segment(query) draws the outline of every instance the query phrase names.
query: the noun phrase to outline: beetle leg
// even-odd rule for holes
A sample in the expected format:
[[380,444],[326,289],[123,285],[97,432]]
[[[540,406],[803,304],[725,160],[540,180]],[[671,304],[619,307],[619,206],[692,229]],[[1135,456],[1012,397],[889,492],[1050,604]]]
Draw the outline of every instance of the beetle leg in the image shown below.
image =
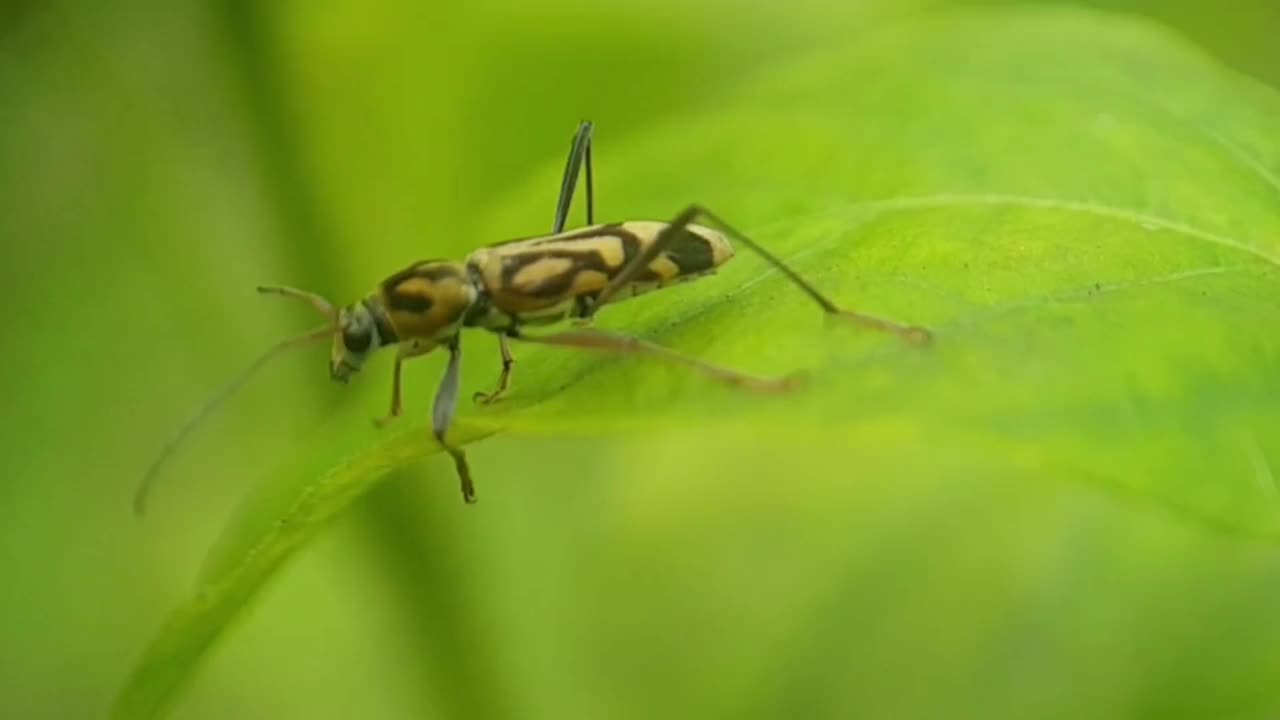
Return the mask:
[[802,375],[794,374],[781,378],[768,378],[751,375],[710,363],[663,346],[633,337],[590,328],[568,330],[545,335],[513,335],[514,339],[525,342],[597,351],[646,356],[692,369],[726,385],[764,393],[784,392],[797,388],[802,382]]
[[496,389],[488,393],[478,390],[473,396],[473,401],[482,404],[490,404],[499,400],[509,387],[512,370],[515,360],[510,350],[506,335],[499,334],[498,338],[502,357],[502,367]]
[[587,120],[580,124],[574,136],[562,179],[562,183],[557,203],[552,233],[556,234],[564,231],[579,175],[585,165],[586,216],[588,225],[594,224],[594,196],[591,145],[593,125]]
[[907,326],[879,317],[842,309],[776,256],[702,206],[695,204],[685,209],[658,234],[653,243],[624,266],[600,292],[586,314],[588,318],[604,305],[640,271],[651,263],[679,237],[687,226],[702,217],[716,225],[734,240],[756,253],[815,301],[829,317],[838,318],[870,329],[894,333],[907,342],[918,345],[928,344],[931,339],[931,331],[919,326]]
[[400,345],[396,356],[393,371],[392,393],[390,409],[387,415],[372,421],[379,428],[385,427],[393,421],[400,417],[402,408],[401,397],[401,377],[402,365],[405,360],[427,354],[435,348],[435,344],[427,345],[411,342]]
[[452,422],[455,411],[460,383],[461,348],[458,337],[454,336],[448,343],[450,358],[434,401],[432,417],[432,428],[434,437],[444,450],[452,457],[460,482],[463,498],[466,503],[474,503],[477,499],[468,463],[464,451],[446,440],[446,434]]

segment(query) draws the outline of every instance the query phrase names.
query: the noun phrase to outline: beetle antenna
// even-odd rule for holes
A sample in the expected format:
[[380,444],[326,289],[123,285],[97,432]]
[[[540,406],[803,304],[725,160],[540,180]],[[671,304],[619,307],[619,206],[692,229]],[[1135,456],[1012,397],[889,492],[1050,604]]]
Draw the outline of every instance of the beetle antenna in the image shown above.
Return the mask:
[[[253,361],[248,367],[219,390],[185,422],[166,444],[157,458],[148,469],[135,493],[133,504],[135,515],[140,516],[144,514],[148,497],[157,476],[164,465],[194,428],[216,408],[245,384],[253,375],[270,361],[287,350],[303,346],[330,337],[333,331],[332,326],[326,325],[301,335],[278,342]],[[321,298],[307,294],[299,295],[312,301],[318,309],[331,306]],[[294,294],[287,291],[280,294]]]
[[288,286],[257,286],[257,291],[261,294],[279,295],[305,301],[327,318],[336,323],[337,313],[332,303],[320,295]]

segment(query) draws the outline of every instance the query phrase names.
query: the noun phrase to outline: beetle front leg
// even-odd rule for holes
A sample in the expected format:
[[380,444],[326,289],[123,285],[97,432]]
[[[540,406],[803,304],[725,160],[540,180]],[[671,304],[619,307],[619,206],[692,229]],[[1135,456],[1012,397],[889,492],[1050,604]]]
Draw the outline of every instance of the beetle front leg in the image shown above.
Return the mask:
[[402,404],[401,395],[401,373],[403,360],[402,356],[398,354],[395,359],[393,373],[392,392],[390,408],[387,415],[373,420],[374,425],[379,428],[383,428],[400,417]]
[[469,504],[476,502],[476,495],[468,463],[464,451],[446,441],[446,434],[452,422],[455,411],[460,383],[460,370],[461,352],[459,338],[455,335],[448,343],[450,354],[449,362],[434,401],[432,421],[433,435],[442,448],[452,457],[460,482],[464,501]]
[[402,406],[401,377],[403,362],[408,359],[425,355],[434,349],[435,345],[424,345],[417,343],[412,342],[400,345],[395,360],[393,371],[392,393],[390,409],[387,415],[373,420],[374,425],[379,428],[383,428],[400,417]]

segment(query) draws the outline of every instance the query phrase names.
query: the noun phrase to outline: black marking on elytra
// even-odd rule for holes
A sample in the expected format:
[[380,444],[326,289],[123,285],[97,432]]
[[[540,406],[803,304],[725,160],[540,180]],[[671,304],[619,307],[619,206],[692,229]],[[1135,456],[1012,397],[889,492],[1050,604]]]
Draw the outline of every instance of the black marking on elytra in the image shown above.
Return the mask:
[[591,238],[612,235],[619,235],[621,230],[621,223],[610,223],[552,235],[534,235],[500,241],[486,246],[492,248],[518,243],[528,243],[532,246],[548,243]]
[[687,228],[682,228],[680,236],[674,239],[662,253],[670,259],[677,265],[682,276],[703,272],[712,268],[714,263],[714,251],[710,241],[698,234]]
[[622,261],[616,271],[609,274],[611,278],[623,269],[627,267],[633,259],[642,252],[641,242],[638,235],[633,232],[618,226],[610,233],[620,239],[622,245],[623,255]]

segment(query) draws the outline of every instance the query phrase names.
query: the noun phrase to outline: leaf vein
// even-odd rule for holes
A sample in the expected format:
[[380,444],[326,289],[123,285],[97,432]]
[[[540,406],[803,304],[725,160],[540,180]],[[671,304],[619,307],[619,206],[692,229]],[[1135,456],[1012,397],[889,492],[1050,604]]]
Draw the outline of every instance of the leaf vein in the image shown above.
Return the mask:
[[1011,194],[962,194],[940,193],[931,195],[897,197],[854,204],[846,207],[875,213],[946,207],[967,207],[996,206],[1044,209],[1092,215],[1131,223],[1145,229],[1161,229],[1253,255],[1280,267],[1280,257],[1250,243],[1159,216],[1095,203]]
[[1213,139],[1228,150],[1239,161],[1251,169],[1267,183],[1280,193],[1280,178],[1275,175],[1264,165],[1250,154],[1246,150],[1224,136],[1213,131],[1205,130]]

